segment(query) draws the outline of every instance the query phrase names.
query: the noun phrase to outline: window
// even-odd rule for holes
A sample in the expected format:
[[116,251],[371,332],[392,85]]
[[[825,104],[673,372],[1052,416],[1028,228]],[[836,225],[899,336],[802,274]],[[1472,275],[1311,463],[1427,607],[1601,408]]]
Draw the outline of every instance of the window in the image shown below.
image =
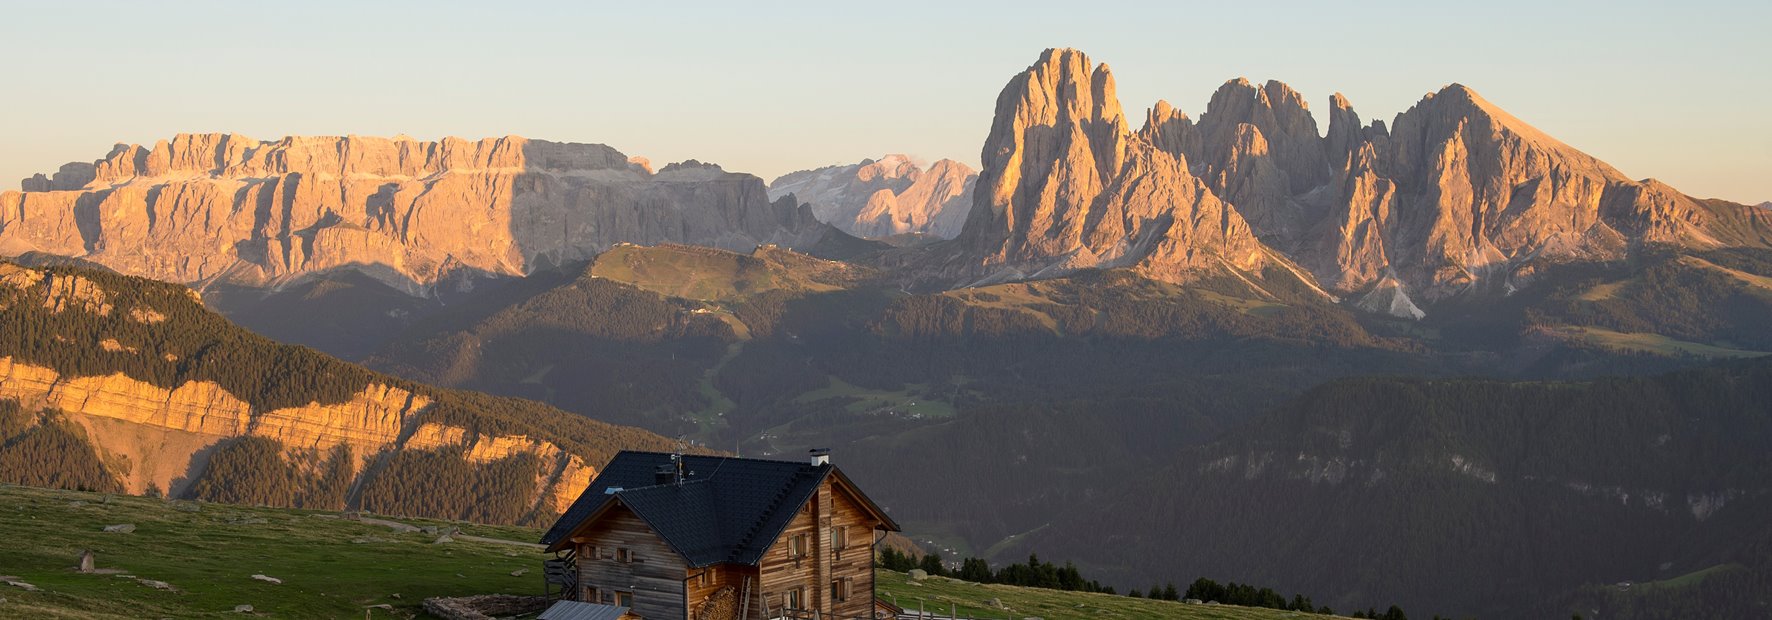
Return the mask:
[[633,592],[618,591],[614,593],[615,599],[615,605],[621,607],[633,607]]
[[584,587],[580,600],[584,602],[595,603],[602,603],[601,593],[598,588],[592,587]]
[[837,526],[832,529],[832,545],[833,549],[840,551],[848,547],[847,526]]
[[626,563],[634,562],[631,550],[627,548],[617,548],[615,552],[615,558],[617,562]]
[[712,584],[713,580],[711,571],[705,570],[699,574],[699,580],[698,582],[700,586],[708,586]]
[[601,548],[595,545],[587,545],[582,555],[587,558],[594,560],[598,560],[602,559]]
[[808,535],[803,533],[794,535],[790,539],[790,556],[796,558],[803,557],[808,555]]
[[845,577],[831,581],[831,598],[835,601],[847,601],[853,594],[853,579]]
[[804,609],[803,604],[804,592],[803,588],[795,588],[784,592],[784,609],[795,610],[800,609]]

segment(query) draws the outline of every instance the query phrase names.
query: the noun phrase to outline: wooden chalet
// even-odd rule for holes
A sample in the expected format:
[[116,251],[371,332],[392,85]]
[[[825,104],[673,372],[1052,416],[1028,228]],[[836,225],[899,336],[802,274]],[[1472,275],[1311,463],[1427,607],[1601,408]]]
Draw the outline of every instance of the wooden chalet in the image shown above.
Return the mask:
[[886,532],[900,527],[829,460],[828,451],[815,450],[807,462],[623,451],[618,454],[540,541],[557,556],[547,564],[548,581],[560,588],[560,599],[627,608],[628,616],[647,619],[756,620],[791,618],[843,620],[876,618],[874,567],[875,547]]

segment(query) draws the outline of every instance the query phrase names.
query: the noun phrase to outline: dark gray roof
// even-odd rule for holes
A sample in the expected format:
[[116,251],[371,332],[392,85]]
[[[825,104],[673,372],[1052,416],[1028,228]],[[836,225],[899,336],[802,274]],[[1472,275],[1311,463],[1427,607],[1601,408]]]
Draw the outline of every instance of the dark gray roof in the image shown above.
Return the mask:
[[[625,451],[617,455],[544,536],[541,544],[554,545],[607,503],[619,501],[643,520],[694,567],[723,563],[756,564],[792,518],[826,477],[834,473],[847,484],[847,478],[829,464],[817,466],[798,462],[710,456],[684,455],[684,481],[679,484],[656,484],[656,471],[671,463],[671,454]],[[860,499],[887,520],[887,527],[896,530],[897,526],[864,495]]]
[[561,600],[556,602],[538,616],[538,620],[617,620],[630,609],[623,607],[566,600]]

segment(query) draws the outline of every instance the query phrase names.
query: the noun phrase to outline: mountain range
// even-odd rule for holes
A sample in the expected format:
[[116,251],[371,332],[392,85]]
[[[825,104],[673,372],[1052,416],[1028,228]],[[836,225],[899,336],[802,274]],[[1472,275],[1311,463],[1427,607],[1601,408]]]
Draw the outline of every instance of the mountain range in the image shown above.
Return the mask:
[[235,134],[184,134],[148,147],[119,144],[101,160],[66,164],[52,178],[39,175],[22,183],[24,191],[0,193],[0,251],[13,255],[35,252],[74,256],[125,273],[198,286],[220,282],[278,288],[314,275],[343,269],[359,271],[410,294],[423,295],[450,275],[522,276],[539,266],[585,259],[618,242],[647,243],[674,242],[743,249],[770,242],[809,250],[833,232],[803,208],[787,201],[769,201],[761,179],[690,160],[657,170],[606,146],[510,138],[420,141],[404,137],[290,137],[266,143]]
[[[234,343],[251,340],[191,299],[261,334],[363,363],[275,366],[300,384],[262,386],[149,355],[206,350],[168,335],[136,338],[130,303],[13,344],[12,355],[67,381],[124,375],[168,391],[197,378],[217,383],[261,417],[309,402],[344,404],[372,384],[463,406],[419,411],[456,421],[460,442],[363,444],[415,467],[487,437],[548,443],[594,467],[604,445],[655,445],[668,435],[748,455],[781,455],[826,446],[912,534],[956,554],[1017,561],[1030,552],[1070,559],[1107,582],[1135,586],[1207,576],[1304,592],[1339,609],[1399,601],[1412,610],[1508,617],[1606,610],[1606,617],[1747,617],[1772,596],[1772,567],[1730,545],[1763,539],[1765,426],[1764,365],[1772,334],[1772,211],[1686,195],[1654,180],[1636,180],[1524,123],[1460,84],[1440,88],[1389,122],[1363,122],[1343,96],[1330,97],[1321,126],[1300,94],[1277,82],[1227,81],[1197,120],[1158,101],[1135,129],[1118,102],[1112,71],[1074,50],[1052,49],[1007,81],[976,171],[894,155],[762,180],[690,161],[657,170],[606,147],[521,140],[181,137],[25,181],[23,191],[0,194],[0,250],[16,256],[28,299],[48,299],[39,284],[72,273],[107,290],[160,290],[152,309],[181,308],[176,331]],[[276,471],[329,472],[309,442],[235,450]],[[99,462],[131,451],[82,426]],[[510,463],[484,474],[507,490],[533,471]],[[365,466],[351,485],[394,481]],[[1657,585],[1626,593],[1606,585],[1629,579]],[[532,519],[542,501],[497,519]],[[587,418],[651,431],[585,426]]]
[[1327,132],[1321,132],[1303,97],[1283,83],[1233,80],[1218,88],[1197,123],[1162,100],[1148,110],[1143,126],[1134,131],[1119,105],[1112,72],[1075,50],[1054,49],[1011,80],[999,96],[993,126],[981,155],[983,167],[967,227],[935,272],[949,285],[1055,276],[1086,268],[1129,268],[1153,278],[1182,282],[1204,273],[1284,270],[1324,288],[1327,294],[1390,298],[1373,306],[1393,314],[1416,316],[1421,306],[1465,293],[1518,290],[1548,263],[1618,260],[1647,245],[1701,249],[1772,246],[1772,214],[1762,208],[1687,196],[1655,180],[1630,181],[1612,167],[1529,126],[1461,85],[1446,86],[1386,123],[1364,124],[1341,94],[1329,98]]

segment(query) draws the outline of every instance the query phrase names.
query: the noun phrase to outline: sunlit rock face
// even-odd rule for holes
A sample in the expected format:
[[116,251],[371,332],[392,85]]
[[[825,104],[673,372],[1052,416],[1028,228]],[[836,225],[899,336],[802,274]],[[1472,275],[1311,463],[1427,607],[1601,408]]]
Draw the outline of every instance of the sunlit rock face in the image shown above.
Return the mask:
[[451,272],[520,276],[543,264],[584,259],[619,242],[647,243],[676,242],[746,250],[763,243],[808,247],[830,232],[805,209],[787,200],[769,201],[762,180],[693,161],[669,165],[654,174],[646,163],[603,145],[556,143],[517,137],[423,141],[402,137],[291,137],[267,143],[232,134],[185,134],[152,146],[120,145],[94,164],[68,164],[52,177],[25,179],[20,192],[0,193],[0,253],[42,252],[84,258],[124,273],[192,285],[218,281],[273,286],[310,274],[343,268],[359,270],[416,294]]

